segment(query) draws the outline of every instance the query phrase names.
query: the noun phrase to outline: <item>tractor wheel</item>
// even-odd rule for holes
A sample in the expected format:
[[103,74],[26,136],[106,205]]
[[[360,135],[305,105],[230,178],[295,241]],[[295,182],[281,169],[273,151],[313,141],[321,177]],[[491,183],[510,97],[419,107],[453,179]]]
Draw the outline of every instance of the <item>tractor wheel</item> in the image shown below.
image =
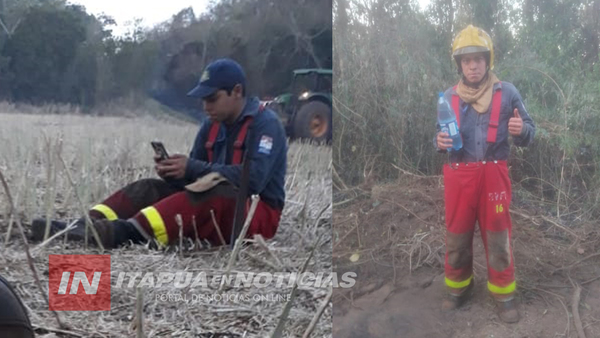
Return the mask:
[[294,138],[311,139],[318,142],[329,141],[331,138],[332,130],[331,107],[320,101],[312,101],[303,105],[296,114],[294,121]]

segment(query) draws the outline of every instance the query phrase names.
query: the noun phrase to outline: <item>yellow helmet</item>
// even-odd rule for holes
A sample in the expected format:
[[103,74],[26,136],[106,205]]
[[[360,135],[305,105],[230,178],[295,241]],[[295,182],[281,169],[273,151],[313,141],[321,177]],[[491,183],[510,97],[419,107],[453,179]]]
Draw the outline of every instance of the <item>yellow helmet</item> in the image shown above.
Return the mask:
[[460,63],[458,60],[457,56],[464,54],[480,52],[485,52],[489,53],[488,65],[490,70],[494,68],[494,59],[493,44],[489,35],[482,29],[470,25],[458,33],[453,42],[452,49],[452,55],[456,61],[460,71]]

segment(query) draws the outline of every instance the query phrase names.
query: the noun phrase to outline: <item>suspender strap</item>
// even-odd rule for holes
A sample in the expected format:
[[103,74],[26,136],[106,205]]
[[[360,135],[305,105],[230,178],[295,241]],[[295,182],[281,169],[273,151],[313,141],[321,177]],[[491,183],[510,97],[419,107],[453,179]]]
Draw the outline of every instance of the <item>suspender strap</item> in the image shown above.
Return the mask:
[[243,147],[246,136],[248,131],[248,127],[253,120],[252,116],[248,116],[245,120],[240,130],[234,143],[234,146],[232,162],[233,165],[241,164],[243,155]]
[[[236,241],[241,232],[244,220],[249,207],[249,201],[248,197],[250,176],[250,163],[252,159],[254,149],[249,147],[246,153],[246,157],[243,161],[240,185],[237,198],[236,199],[236,204],[230,240],[231,249],[233,249]],[[241,133],[246,134],[248,130],[248,127],[253,119],[251,117],[246,119],[239,133],[236,142],[240,141],[243,145],[244,138],[239,136]],[[264,106],[259,108],[258,114],[264,111]],[[239,150],[240,157],[239,162],[241,164],[241,150]],[[234,162],[236,154],[237,147],[234,151]],[[251,128],[251,137],[254,132]]]
[[[245,141],[249,125],[252,123],[253,117],[248,115],[245,119],[237,135],[236,139],[234,143],[234,147],[232,161],[232,165],[241,164],[242,162],[244,150],[243,147]],[[214,145],[216,141],[220,127],[220,122],[213,122],[210,128],[209,132],[208,139],[205,144],[205,148],[208,155],[208,159],[209,163],[213,163],[214,151]],[[258,111],[260,113],[264,111],[265,107],[261,106]]]
[[[452,100],[451,104],[456,116],[457,127],[460,128],[460,99],[458,95],[456,93],[452,95]],[[456,87],[458,86],[454,86],[454,91],[456,91]]]
[[[238,164],[242,164],[243,155],[244,153],[243,149],[243,145],[245,141],[248,130],[249,125],[252,123],[253,117],[249,115],[245,120],[237,136],[236,140],[234,144],[234,150],[233,154],[232,163],[234,165]],[[259,114],[265,110],[265,105],[260,105],[258,111]]]
[[[491,104],[492,108],[488,127],[487,140],[488,143],[496,143],[498,124],[499,126],[499,119],[501,107],[502,93],[501,86],[500,89],[496,90],[493,95]],[[458,94],[452,94],[452,107],[454,111],[456,116],[457,126],[460,127],[460,99]],[[456,85],[453,89],[456,91]]]
[[487,143],[495,143],[496,141],[497,132],[499,120],[501,105],[501,101],[502,93],[501,89],[494,91],[492,102],[492,107],[490,119],[488,128],[487,139]]
[[208,162],[211,163],[213,162],[213,147],[217,137],[220,127],[220,123],[218,122],[213,122],[209,131],[209,134],[208,139],[205,144],[205,148],[207,152],[208,156]]

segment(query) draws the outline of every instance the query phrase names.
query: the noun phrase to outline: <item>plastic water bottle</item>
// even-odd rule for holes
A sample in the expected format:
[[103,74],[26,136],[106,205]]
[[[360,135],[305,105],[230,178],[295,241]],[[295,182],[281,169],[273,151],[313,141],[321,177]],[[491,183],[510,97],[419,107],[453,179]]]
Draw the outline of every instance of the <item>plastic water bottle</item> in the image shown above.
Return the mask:
[[441,131],[449,134],[453,142],[451,150],[457,151],[462,148],[462,139],[459,131],[458,126],[454,112],[452,108],[448,102],[444,97],[444,93],[440,92],[439,94],[437,111],[438,115],[438,122],[441,128]]

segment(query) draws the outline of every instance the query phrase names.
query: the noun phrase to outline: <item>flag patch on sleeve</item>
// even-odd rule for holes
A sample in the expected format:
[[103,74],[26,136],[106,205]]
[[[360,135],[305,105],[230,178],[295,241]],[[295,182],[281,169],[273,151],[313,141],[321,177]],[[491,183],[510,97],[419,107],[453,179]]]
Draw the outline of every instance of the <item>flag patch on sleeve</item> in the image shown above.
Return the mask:
[[261,153],[266,154],[270,154],[273,144],[273,138],[265,135],[263,135],[260,140],[258,152]]

